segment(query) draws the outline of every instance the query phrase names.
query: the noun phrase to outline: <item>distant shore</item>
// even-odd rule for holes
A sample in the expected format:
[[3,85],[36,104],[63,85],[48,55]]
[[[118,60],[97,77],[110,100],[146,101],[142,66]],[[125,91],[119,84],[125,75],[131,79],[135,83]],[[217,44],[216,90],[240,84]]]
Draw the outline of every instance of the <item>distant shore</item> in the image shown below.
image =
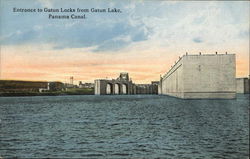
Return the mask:
[[71,95],[95,95],[93,94],[79,94],[81,93],[77,94],[78,93],[73,94],[59,93],[2,93],[1,92],[0,97],[14,97],[29,96],[56,96]]
[[94,88],[78,88],[73,86],[69,87],[65,86],[62,82],[56,82],[36,81],[28,81],[8,80],[0,80],[0,97],[4,97],[29,96],[51,96],[70,95],[94,95]]
[[11,97],[26,96],[56,96],[71,95],[94,95],[94,92],[79,93],[75,92],[41,92],[43,93],[35,92],[29,92],[13,93],[5,93],[7,92],[1,93],[0,91],[0,97]]

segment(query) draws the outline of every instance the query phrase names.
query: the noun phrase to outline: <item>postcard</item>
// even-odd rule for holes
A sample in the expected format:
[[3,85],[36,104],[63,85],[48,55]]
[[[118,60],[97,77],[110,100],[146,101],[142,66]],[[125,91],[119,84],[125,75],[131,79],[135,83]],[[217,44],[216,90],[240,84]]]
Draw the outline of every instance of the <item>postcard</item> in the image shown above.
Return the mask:
[[162,1],[144,0],[135,1],[129,0],[122,1],[116,0],[18,0],[0,0],[0,137],[0,159],[65,158],[123,158],[140,159],[144,158],[203,159],[219,158],[224,159],[249,159],[249,32],[250,6],[249,1]]

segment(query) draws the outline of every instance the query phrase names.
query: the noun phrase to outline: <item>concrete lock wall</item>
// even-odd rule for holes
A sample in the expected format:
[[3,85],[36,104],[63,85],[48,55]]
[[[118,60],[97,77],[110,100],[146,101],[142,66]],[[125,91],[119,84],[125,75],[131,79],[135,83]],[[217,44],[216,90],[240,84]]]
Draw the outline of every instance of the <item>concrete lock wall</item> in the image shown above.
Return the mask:
[[210,54],[208,55],[184,55],[169,71],[161,80],[161,94],[164,94],[176,97],[188,99],[203,98],[221,98],[230,99],[235,98],[236,86],[235,74],[236,74],[235,58],[235,54]]
[[249,83],[249,79],[247,78],[237,78],[236,81],[236,92],[238,93],[242,93],[246,94],[250,92]]
[[184,92],[183,83],[183,61],[181,58],[168,72],[165,76],[164,74],[161,85],[162,88],[160,88],[162,94],[166,94],[171,96],[180,97],[178,98],[183,98],[183,90]]

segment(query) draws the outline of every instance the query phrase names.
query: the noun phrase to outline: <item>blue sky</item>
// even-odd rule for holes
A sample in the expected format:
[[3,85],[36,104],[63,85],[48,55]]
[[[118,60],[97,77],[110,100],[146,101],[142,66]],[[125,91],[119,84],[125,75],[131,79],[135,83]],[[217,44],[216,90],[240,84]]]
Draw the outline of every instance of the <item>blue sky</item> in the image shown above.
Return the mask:
[[[249,2],[233,2],[229,1],[215,2],[186,2],[164,1],[140,1],[136,2],[132,1],[79,1],[75,0],[71,1],[55,0],[51,1],[47,0],[43,1],[24,0],[20,1],[6,0],[1,0],[1,43],[4,45],[15,45],[31,43],[53,43],[55,49],[87,47],[92,46],[98,46],[92,51],[116,50],[127,46],[135,42],[142,41],[146,41],[156,36],[160,40],[171,40],[171,42],[177,42],[183,39],[187,42],[194,43],[200,43],[227,42],[231,40],[244,40],[249,39],[248,21],[249,15]],[[86,13],[88,19],[84,20],[48,20],[48,13],[12,13],[12,7],[23,8],[70,8],[112,8],[114,7],[122,9],[122,13],[118,14],[108,13],[104,14],[100,13]],[[225,26],[229,26],[227,29]]]
[[[94,70],[103,69],[103,74],[114,75],[121,71],[133,72],[137,79],[147,81],[154,80],[159,77],[159,74],[164,74],[174,61],[186,52],[197,53],[213,53],[217,51],[223,53],[228,52],[237,54],[237,75],[246,77],[249,73],[248,69],[249,63],[249,15],[250,6],[248,1],[142,1],[94,0],[90,1],[86,0],[22,0],[18,1],[10,0],[0,0],[1,4],[0,35],[2,58],[6,58],[1,66],[6,70],[2,73],[5,78],[14,78],[19,71],[16,67],[17,64],[25,62],[25,73],[38,72],[45,75],[40,79],[56,79],[63,78],[61,73],[79,75],[79,79],[85,79],[90,76],[89,81],[101,76],[101,73],[96,75],[86,73],[78,74],[80,69],[75,66],[100,66],[92,69]],[[114,8],[121,9],[122,13],[86,13],[87,19],[81,20],[64,20],[60,19],[54,20],[48,19],[48,13],[12,13],[13,7],[22,8]],[[49,61],[53,59],[54,63],[58,62],[53,71],[48,70],[41,72],[41,68],[44,63],[51,65],[45,61]],[[91,63],[87,61],[83,64],[84,58],[92,59]],[[35,64],[32,60],[34,58],[38,59]],[[112,68],[106,68],[108,64],[112,65]],[[56,70],[60,64],[61,70]],[[67,60],[70,63],[63,63]],[[61,13],[51,13],[56,15]],[[138,70],[133,70],[133,68],[138,68]],[[58,71],[58,76],[54,75]],[[79,63],[75,62],[79,59]]]
[[[116,3],[109,1],[104,2],[100,1],[73,1],[65,3],[62,1],[37,1],[25,0],[18,3],[11,1],[2,1],[3,4],[1,9],[3,13],[2,20],[1,19],[3,26],[1,30],[1,44],[11,45],[29,43],[55,43],[55,49],[61,49],[67,47],[72,48],[87,47],[95,45],[99,45],[95,51],[99,51],[109,49],[118,49],[129,44],[129,42],[127,41],[116,39],[118,37],[130,35],[131,37],[131,42],[136,41],[146,40],[147,36],[141,28],[141,24],[131,26],[128,22],[128,11],[122,7],[124,3]],[[113,14],[91,13],[87,13],[87,20],[48,20],[48,13],[12,13],[12,7],[25,8],[42,8],[46,7],[51,8],[94,8],[110,8],[117,7],[122,9],[123,13],[119,14]],[[58,15],[58,12],[53,14]]]

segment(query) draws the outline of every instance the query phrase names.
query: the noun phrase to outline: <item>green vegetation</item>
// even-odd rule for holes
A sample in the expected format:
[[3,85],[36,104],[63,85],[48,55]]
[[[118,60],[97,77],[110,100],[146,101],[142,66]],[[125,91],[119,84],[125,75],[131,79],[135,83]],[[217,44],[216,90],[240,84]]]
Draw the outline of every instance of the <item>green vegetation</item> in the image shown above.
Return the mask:
[[3,96],[53,96],[62,95],[61,93],[51,92],[41,92],[43,93],[37,92],[14,92],[16,93],[10,92],[0,92],[0,97]]
[[50,96],[67,95],[92,95],[94,94],[94,90],[93,88],[89,89],[91,88],[68,88],[67,90],[61,91],[55,91],[39,92],[24,91],[20,91],[10,92],[6,91],[4,92],[0,91],[0,96]]
[[61,91],[64,93],[68,95],[90,95],[94,94],[94,89],[92,88],[68,88],[64,91]]
[[47,82],[39,81],[25,81],[9,80],[0,80],[0,89],[35,89],[47,87]]

